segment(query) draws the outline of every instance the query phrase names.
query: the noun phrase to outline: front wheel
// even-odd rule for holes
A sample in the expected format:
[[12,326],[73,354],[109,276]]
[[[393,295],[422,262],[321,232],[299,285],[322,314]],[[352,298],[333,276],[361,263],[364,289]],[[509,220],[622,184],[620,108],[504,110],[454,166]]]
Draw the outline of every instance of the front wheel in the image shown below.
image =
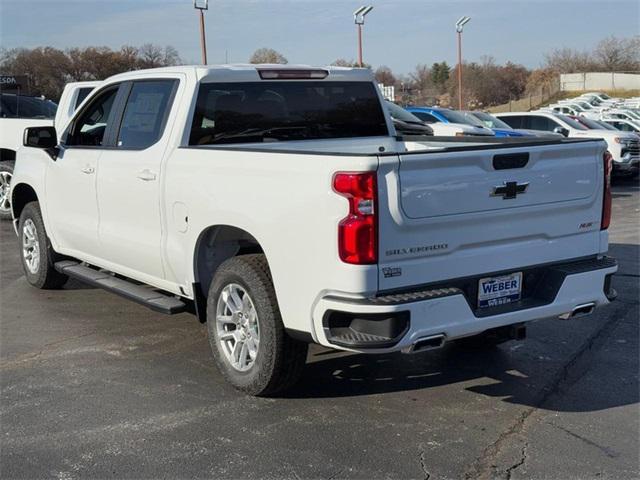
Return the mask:
[[19,231],[20,250],[23,269],[27,280],[32,285],[41,289],[53,289],[62,287],[67,282],[68,277],[56,271],[53,266],[58,256],[53,250],[47,236],[38,202],[29,202],[21,212],[18,233]]
[[226,260],[216,272],[209,291],[207,303],[207,326],[210,346],[217,365],[224,377],[236,388],[250,395],[271,395],[282,391],[293,385],[301,375],[306,359],[308,344],[289,338],[284,328],[265,255],[243,255]]

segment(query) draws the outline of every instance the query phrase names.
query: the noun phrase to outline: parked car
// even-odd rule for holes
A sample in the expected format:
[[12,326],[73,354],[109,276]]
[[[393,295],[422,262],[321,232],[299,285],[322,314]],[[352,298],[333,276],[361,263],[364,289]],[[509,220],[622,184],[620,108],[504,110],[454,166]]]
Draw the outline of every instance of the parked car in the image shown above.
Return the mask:
[[524,128],[556,132],[572,138],[603,138],[607,143],[608,149],[612,156],[614,174],[631,175],[635,177],[638,173],[640,159],[638,155],[638,139],[632,134],[624,132],[615,132],[604,129],[598,130],[588,128],[579,122],[567,116],[543,111],[502,113],[496,115],[514,128]]
[[479,122],[479,125],[491,129],[494,133],[496,137],[532,137],[537,135],[523,130],[516,130],[510,127],[509,125],[488,113],[477,111],[467,111],[469,112],[464,112],[466,117],[472,119],[476,122]]
[[592,105],[607,106],[612,106],[620,102],[622,100],[617,98],[613,98],[603,93],[596,92],[592,93],[586,93],[576,98],[587,99]]
[[637,123],[626,119],[615,119],[605,117],[601,120],[610,125],[619,131],[637,133],[635,134],[640,134],[640,128]]
[[0,220],[6,220],[11,219],[10,197],[9,193],[14,167],[17,149],[21,146],[24,129],[29,126],[52,126],[57,106],[54,102],[40,97],[24,95],[13,93],[0,93]]
[[495,136],[494,132],[490,129],[483,126],[478,126],[470,124],[468,119],[461,113],[453,110],[437,107],[418,107],[412,106],[404,108],[434,128],[434,134],[439,135],[436,129],[441,124],[448,125],[450,129],[454,129],[456,136]]
[[628,120],[636,123],[640,122],[640,114],[637,114],[631,110],[623,109],[610,109],[603,112],[601,118],[614,119]]
[[540,130],[516,129],[512,129],[512,127],[494,115],[488,114],[489,113],[474,111],[473,114],[482,121],[486,127],[494,129],[497,128],[503,130],[510,129],[516,132],[522,133],[526,136],[541,137],[563,137],[563,135],[559,133],[542,131]]
[[61,110],[57,104],[42,97],[7,93],[0,93],[0,220],[11,220],[11,214],[9,190],[12,179],[17,149],[22,145],[24,129],[33,126],[46,126],[61,125],[65,111],[67,120],[79,103],[78,99],[87,95],[99,82],[77,82],[67,84],[61,98]]
[[596,119],[600,117],[600,110],[590,110],[583,107],[578,103],[559,103],[557,104],[551,105],[545,108],[541,109],[541,111],[550,111],[554,113],[557,113],[570,116],[584,116],[584,117]]
[[616,131],[617,129],[603,122],[591,119],[581,116],[576,116],[568,115],[568,117],[579,123],[589,129],[596,130],[601,130],[603,129],[612,131]]
[[526,321],[555,316],[566,318],[587,314],[615,298],[610,279],[617,270],[616,260],[606,256],[611,207],[610,156],[602,139],[541,139],[451,138],[400,140],[370,70],[290,65],[228,66],[182,66],[119,74],[104,81],[83,103],[59,136],[54,126],[28,128],[18,156],[11,193],[20,257],[27,282],[38,288],[58,288],[71,277],[119,294],[164,314],[192,311],[207,325],[210,345],[218,368],[233,386],[249,394],[271,395],[291,385],[302,374],[309,341],[339,350],[364,353],[413,352],[437,348],[452,340],[473,337],[483,345],[523,337]]

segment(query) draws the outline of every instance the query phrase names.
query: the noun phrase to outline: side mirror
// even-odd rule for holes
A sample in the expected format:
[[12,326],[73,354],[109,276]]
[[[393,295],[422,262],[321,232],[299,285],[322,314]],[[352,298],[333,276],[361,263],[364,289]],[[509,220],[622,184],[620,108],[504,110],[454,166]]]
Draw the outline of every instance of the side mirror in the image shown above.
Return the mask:
[[25,129],[24,133],[23,142],[24,146],[43,149],[50,155],[53,160],[56,160],[59,151],[56,131],[54,127],[30,127]]
[[569,130],[563,127],[559,126],[558,126],[553,129],[554,134],[555,133],[558,133],[566,137],[568,137],[569,133]]

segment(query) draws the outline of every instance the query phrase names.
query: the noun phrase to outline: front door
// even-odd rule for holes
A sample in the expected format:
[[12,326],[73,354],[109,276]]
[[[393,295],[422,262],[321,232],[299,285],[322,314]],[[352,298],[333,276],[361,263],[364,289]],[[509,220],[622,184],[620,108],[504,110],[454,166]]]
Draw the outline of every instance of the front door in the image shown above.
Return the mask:
[[99,257],[98,230],[98,210],[96,194],[96,183],[99,158],[105,150],[113,124],[115,105],[119,87],[115,85],[106,89],[79,113],[69,130],[62,144],[58,158],[48,164],[45,183],[47,203],[45,207],[50,220],[50,233],[62,251],[82,259],[89,257]]

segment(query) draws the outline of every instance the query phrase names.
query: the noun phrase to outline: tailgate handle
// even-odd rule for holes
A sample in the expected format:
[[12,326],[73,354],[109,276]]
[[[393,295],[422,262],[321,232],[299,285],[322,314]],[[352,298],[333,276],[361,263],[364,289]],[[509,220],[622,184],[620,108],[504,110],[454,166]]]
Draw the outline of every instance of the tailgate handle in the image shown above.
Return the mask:
[[495,170],[500,170],[522,168],[528,164],[529,158],[529,152],[519,152],[521,153],[500,154],[494,155],[493,160],[493,166]]

